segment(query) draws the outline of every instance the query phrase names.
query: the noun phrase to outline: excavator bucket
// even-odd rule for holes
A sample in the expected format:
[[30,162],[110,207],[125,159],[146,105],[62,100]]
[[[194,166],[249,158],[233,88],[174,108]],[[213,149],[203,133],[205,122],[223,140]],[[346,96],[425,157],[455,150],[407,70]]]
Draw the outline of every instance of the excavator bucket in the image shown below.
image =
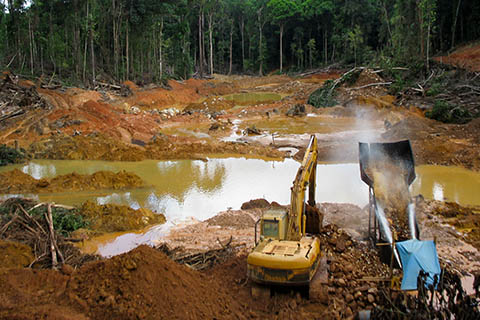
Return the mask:
[[373,187],[373,177],[368,175],[370,164],[374,162],[390,162],[403,167],[406,173],[406,181],[409,186],[415,179],[415,166],[413,154],[410,142],[409,140],[403,140],[403,141],[384,143],[365,143],[359,142],[359,159],[361,175],[361,178],[368,186]]

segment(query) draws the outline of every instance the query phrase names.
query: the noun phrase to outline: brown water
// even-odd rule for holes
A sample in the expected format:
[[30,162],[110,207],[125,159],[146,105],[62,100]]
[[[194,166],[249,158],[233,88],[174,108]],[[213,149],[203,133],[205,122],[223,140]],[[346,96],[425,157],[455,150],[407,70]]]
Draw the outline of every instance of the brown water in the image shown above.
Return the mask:
[[[53,161],[43,160],[33,161],[26,165],[15,165],[0,168],[0,172],[18,168],[38,179],[74,172],[82,174],[90,174],[100,170],[118,171],[123,170],[135,173],[145,181],[148,187],[124,190],[104,190],[92,192],[59,193],[38,195],[39,201],[49,201],[76,206],[87,200],[92,200],[98,203],[112,203],[128,205],[134,208],[144,207],[156,212],[164,213],[167,219],[167,224],[150,228],[139,233],[132,233],[105,235],[86,251],[92,251],[96,246],[99,252],[105,255],[112,255],[127,251],[141,243],[154,243],[162,238],[174,224],[181,224],[194,220],[205,220],[228,208],[239,209],[243,202],[258,198],[262,198],[288,205],[290,198],[290,187],[300,164],[292,159],[279,161],[239,158],[213,158],[206,162],[193,160],[167,161],[148,160],[137,162],[80,161],[61,160]],[[417,171],[417,178],[411,188],[412,196],[421,193],[428,199],[456,201],[461,204],[480,205],[478,194],[480,187],[480,173],[454,167],[432,166],[418,166]],[[368,187],[360,179],[359,166],[356,162],[344,164],[319,164],[317,168],[316,202],[352,203],[362,207],[368,203]]]
[[456,202],[463,205],[480,205],[480,172],[471,171],[460,167],[448,166],[443,166],[423,165],[416,167],[417,178],[412,186],[412,194],[422,194],[425,198],[444,201]]
[[247,93],[239,93],[231,94],[223,96],[224,99],[228,101],[233,101],[237,105],[245,106],[263,103],[267,103],[277,101],[282,99],[284,97],[280,94],[267,92],[251,92]]
[[[26,165],[17,165],[0,168],[0,172],[17,168],[37,179],[75,172],[82,174],[91,174],[100,170],[118,171],[123,170],[134,173],[144,180],[148,187],[120,190],[102,190],[91,192],[68,192],[38,195],[39,200],[74,205],[80,204],[87,200],[92,200],[98,203],[114,203],[128,205],[134,208],[145,207],[153,211],[164,213],[169,221],[178,222],[190,217],[200,220],[208,219],[218,212],[228,208],[239,209],[242,203],[257,198],[263,198],[285,204],[289,202],[291,185],[299,166],[298,162],[291,159],[280,161],[240,158],[214,158],[205,162],[197,160],[164,161],[148,160],[137,162],[110,162],[106,161],[44,160],[33,161]],[[326,202],[348,202],[364,206],[368,200],[366,186],[359,180],[358,164],[320,164],[317,170],[318,178],[317,201]],[[321,181],[329,181],[327,185]]]

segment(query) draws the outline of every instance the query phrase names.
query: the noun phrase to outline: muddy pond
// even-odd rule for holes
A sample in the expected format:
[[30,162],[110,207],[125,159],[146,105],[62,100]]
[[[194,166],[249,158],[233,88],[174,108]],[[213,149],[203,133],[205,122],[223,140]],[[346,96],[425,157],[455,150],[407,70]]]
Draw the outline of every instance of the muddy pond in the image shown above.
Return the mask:
[[[97,247],[100,254],[109,255],[126,251],[141,243],[151,243],[161,238],[173,225],[208,219],[221,211],[229,209],[239,209],[242,203],[257,198],[263,198],[283,204],[288,204],[290,199],[290,187],[300,164],[292,159],[279,161],[239,158],[210,158],[206,162],[197,160],[122,162],[92,161],[35,160],[25,165],[17,165],[0,168],[0,172],[17,168],[37,179],[75,172],[82,174],[91,174],[100,170],[118,171],[123,170],[135,173],[145,181],[146,187],[119,191],[105,190],[90,192],[70,192],[35,195],[25,195],[37,197],[41,201],[49,201],[70,205],[80,204],[87,200],[93,200],[100,204],[112,203],[128,205],[133,208],[145,207],[155,212],[164,213],[167,219],[167,224],[136,233],[118,234],[106,236],[104,244]],[[411,188],[412,195],[422,194],[425,198],[457,202],[463,205],[480,205],[480,199],[477,193],[480,187],[480,173],[454,167],[432,166],[417,166],[417,177]],[[362,207],[368,203],[368,187],[361,181],[358,163],[320,163],[317,168],[317,183],[316,198],[317,202],[352,203]]]

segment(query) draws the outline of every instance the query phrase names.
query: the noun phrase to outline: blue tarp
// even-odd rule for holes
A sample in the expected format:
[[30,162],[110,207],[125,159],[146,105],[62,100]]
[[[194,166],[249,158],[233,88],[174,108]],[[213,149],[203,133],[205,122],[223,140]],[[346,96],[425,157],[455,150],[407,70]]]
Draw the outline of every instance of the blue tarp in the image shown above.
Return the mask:
[[428,241],[421,241],[414,239],[396,243],[397,250],[399,252],[403,267],[403,278],[401,288],[403,290],[417,290],[417,278],[421,269],[422,270],[429,275],[426,280],[427,284],[432,285],[434,281],[434,276],[436,275],[440,276],[441,271],[436,248],[434,242],[430,240]]

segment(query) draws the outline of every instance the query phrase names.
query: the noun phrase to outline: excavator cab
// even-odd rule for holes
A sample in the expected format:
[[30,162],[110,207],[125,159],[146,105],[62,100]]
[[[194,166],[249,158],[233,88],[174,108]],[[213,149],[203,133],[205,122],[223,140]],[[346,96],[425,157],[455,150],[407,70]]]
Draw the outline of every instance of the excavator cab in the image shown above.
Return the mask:
[[[273,209],[266,210],[260,220],[260,241],[267,239],[285,240],[286,236],[288,219],[287,210],[283,208],[271,208]],[[255,230],[256,235],[258,230]]]

